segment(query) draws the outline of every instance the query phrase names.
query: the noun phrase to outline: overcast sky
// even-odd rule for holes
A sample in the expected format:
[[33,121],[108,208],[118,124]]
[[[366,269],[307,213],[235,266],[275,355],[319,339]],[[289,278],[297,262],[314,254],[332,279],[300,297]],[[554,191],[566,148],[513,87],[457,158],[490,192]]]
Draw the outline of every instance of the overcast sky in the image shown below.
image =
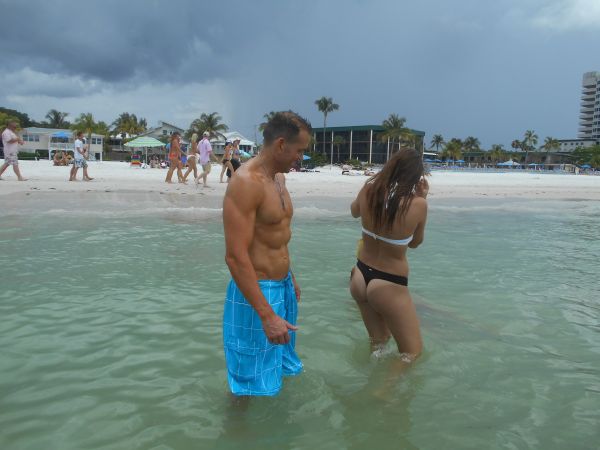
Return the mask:
[[203,112],[219,112],[230,127],[253,139],[256,126],[267,111],[292,109],[309,118],[315,127],[323,124],[313,100],[330,95],[341,107],[329,116],[328,126],[379,124],[392,112],[407,118],[407,126],[426,132],[427,143],[438,132],[446,138],[476,136],[486,148],[497,142],[509,148],[511,140],[520,137],[526,129],[534,129],[540,137],[573,138],[577,133],[582,72],[600,70],[600,0],[422,0],[418,3],[398,0],[258,0],[254,1],[134,0],[0,0],[3,19],[0,29],[0,105],[28,113],[34,120],[41,120],[50,108],[69,112],[71,120],[81,112],[92,112],[96,118],[111,123],[122,111],[146,117],[151,126],[161,119],[185,128]]

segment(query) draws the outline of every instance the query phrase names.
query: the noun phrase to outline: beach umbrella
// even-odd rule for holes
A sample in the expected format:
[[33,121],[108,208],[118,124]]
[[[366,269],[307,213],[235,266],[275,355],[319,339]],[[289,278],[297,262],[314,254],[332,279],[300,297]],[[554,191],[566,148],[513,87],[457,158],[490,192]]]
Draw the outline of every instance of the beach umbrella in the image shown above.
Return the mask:
[[144,148],[146,155],[146,164],[147,162],[147,148],[162,147],[166,145],[164,143],[154,138],[145,136],[141,136],[134,139],[124,144],[125,147],[136,148]]
[[429,159],[425,159],[424,161],[429,163],[434,162],[436,161],[432,159],[427,158]]
[[311,158],[311,157],[307,155],[303,155],[303,160],[310,160]]
[[459,160],[454,161],[457,163],[465,163],[465,161],[461,159]]
[[70,138],[72,134],[72,133],[64,131],[60,131],[53,134],[52,133],[52,137],[61,138]]
[[591,167],[591,165],[587,164],[585,164],[581,166],[581,168],[586,169],[592,168]]
[[240,154],[242,157],[249,158],[252,156],[251,154],[243,150],[240,150]]

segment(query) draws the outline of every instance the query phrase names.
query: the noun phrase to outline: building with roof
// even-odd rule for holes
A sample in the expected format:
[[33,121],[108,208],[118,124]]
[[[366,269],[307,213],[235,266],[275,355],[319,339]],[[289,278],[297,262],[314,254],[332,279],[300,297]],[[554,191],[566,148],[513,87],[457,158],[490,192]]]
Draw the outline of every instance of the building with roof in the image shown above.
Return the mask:
[[220,155],[224,154],[225,141],[232,141],[236,139],[236,138],[240,139],[239,148],[242,150],[247,152],[252,155],[256,153],[256,143],[250,140],[245,137],[240,133],[236,131],[228,132],[222,133],[222,136],[217,137],[210,140],[213,151],[216,155]]
[[177,132],[183,137],[185,130],[181,128],[163,121],[159,121],[157,126],[149,129],[139,135],[142,136],[148,136],[153,137],[157,139],[165,138],[171,135],[175,132]]
[[[67,129],[62,129],[31,127],[27,127],[22,130],[21,135],[25,145],[19,147],[19,152],[26,153],[36,154],[38,157],[52,159],[56,151],[66,151],[72,154],[74,153],[74,141],[76,138],[74,131]],[[102,161],[103,147],[104,136],[92,132],[89,153],[89,159]]]
[[[361,125],[357,126],[327,127],[323,136],[323,128],[313,128],[313,151],[320,152],[323,148],[323,140],[325,140],[325,149],[330,158],[333,151],[333,163],[341,163],[351,159],[359,159],[360,161],[377,164],[382,164],[386,162],[394,150],[389,140],[382,137],[386,130],[380,125]],[[414,137],[414,148],[422,152],[424,151],[425,132],[417,130],[409,129]],[[341,137],[338,143],[336,137]]]
[[578,139],[600,141],[600,72],[588,72],[583,74],[582,84],[581,105],[580,110]]

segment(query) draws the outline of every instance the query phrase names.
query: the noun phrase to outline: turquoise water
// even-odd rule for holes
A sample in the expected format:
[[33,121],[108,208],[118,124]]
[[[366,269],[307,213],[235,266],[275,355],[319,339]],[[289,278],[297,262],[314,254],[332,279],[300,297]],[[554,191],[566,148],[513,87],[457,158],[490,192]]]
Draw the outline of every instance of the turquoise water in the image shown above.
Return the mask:
[[410,287],[420,316],[425,344],[424,356],[382,398],[377,395],[393,361],[393,345],[387,357],[374,361],[369,355],[366,333],[346,287],[359,229],[347,215],[345,201],[321,202],[318,206],[307,202],[298,206],[291,249],[295,271],[303,289],[297,349],[307,369],[299,378],[287,379],[279,397],[254,399],[244,411],[231,403],[226,386],[220,331],[223,296],[228,273],[223,261],[223,242],[218,209],[178,208],[127,213],[105,209],[95,212],[40,208],[22,213],[5,208],[0,219],[0,318],[0,449],[169,449],[229,448],[288,449],[438,448],[583,449],[600,448],[600,314],[599,263],[600,206],[590,202],[433,202],[425,243],[410,254]]

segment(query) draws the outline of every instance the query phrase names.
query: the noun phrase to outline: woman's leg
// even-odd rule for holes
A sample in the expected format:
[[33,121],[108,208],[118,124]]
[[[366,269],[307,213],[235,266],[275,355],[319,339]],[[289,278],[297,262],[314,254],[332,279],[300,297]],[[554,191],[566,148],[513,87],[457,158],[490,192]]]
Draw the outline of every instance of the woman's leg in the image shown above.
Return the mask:
[[177,171],[178,179],[179,183],[185,183],[185,179],[184,181],[182,170],[183,164],[180,159],[177,163]]
[[422,350],[422,342],[419,323],[414,304],[407,287],[395,284],[387,281],[375,279],[371,281],[367,290],[368,303],[385,321],[395,340],[400,353],[414,359],[419,356]]
[[350,293],[355,300],[358,306],[364,323],[370,338],[372,352],[380,348],[389,340],[391,334],[383,317],[376,311],[372,308],[367,299],[367,287],[362,274],[356,266],[353,270],[350,285]]
[[165,182],[170,183],[172,183],[172,176],[177,164],[176,161],[172,160],[171,159],[168,171],[166,177]]
[[223,183],[223,175],[224,175],[227,168],[227,165],[223,163],[222,164],[222,169],[220,175],[220,183]]
[[195,158],[188,158],[188,168],[184,175],[183,176],[183,180],[186,181],[189,174],[193,171],[194,173],[194,178],[196,178],[197,167],[196,166]]

